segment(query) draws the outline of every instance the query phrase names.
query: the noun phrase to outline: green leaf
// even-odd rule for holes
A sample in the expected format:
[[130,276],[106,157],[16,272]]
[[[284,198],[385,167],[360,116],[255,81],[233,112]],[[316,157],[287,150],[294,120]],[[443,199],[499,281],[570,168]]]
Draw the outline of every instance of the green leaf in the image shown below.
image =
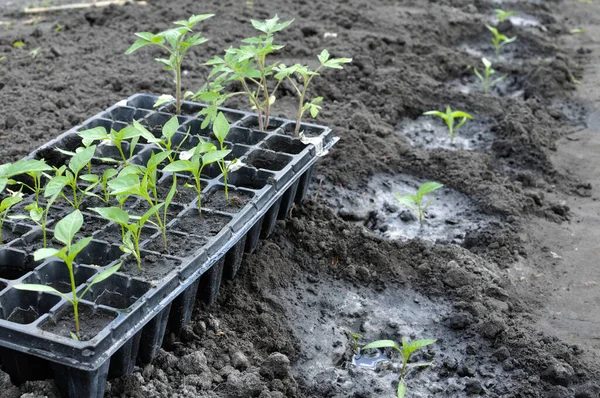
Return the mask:
[[399,380],[399,382],[397,392],[397,398],[404,398],[407,390],[407,386],[405,382],[403,380]]
[[379,340],[370,343],[366,345],[361,349],[363,350],[377,348],[393,348],[399,351],[400,351],[400,348],[395,341],[391,340]]
[[414,195],[406,194],[408,195],[400,195],[396,193],[395,196],[399,203],[403,204],[410,207],[410,208],[414,209],[414,204],[416,203]]
[[73,173],[78,174],[91,160],[96,150],[96,146],[92,145],[78,152],[73,156],[69,162],[68,167]]
[[98,176],[95,174],[85,174],[78,177],[83,181],[87,182],[92,183],[92,184],[97,183],[100,181]]
[[95,276],[89,284],[88,287],[90,287],[95,284],[103,281],[111,276],[119,270],[121,266],[121,263],[118,263],[118,264],[99,273]]
[[207,19],[211,18],[216,14],[200,14],[198,15],[192,15],[188,20],[188,27],[191,27],[196,24]]
[[318,55],[318,59],[321,64],[325,64],[330,57],[330,53],[325,49],[323,49],[321,53]]
[[159,203],[151,208],[145,213],[140,217],[140,219],[139,224],[141,228],[150,218],[151,217],[156,214],[161,207],[164,206],[164,203]]
[[465,112],[461,111],[453,111],[452,113],[452,117],[454,118],[463,117],[469,119],[473,119],[473,117],[469,114]]
[[9,166],[5,173],[7,178],[15,175],[24,174],[35,173],[47,171],[51,171],[53,168],[46,164],[44,160],[28,159],[22,159]]
[[152,42],[156,35],[150,32],[138,32],[134,35],[141,39]]
[[417,192],[418,196],[422,197],[427,194],[440,188],[444,185],[436,182],[426,182],[420,186]]
[[34,259],[35,261],[39,261],[50,257],[56,256],[60,251],[56,249],[52,248],[43,248],[36,250],[34,253]]
[[403,354],[407,359],[415,351],[425,346],[430,345],[436,342],[436,339],[416,340],[409,343],[406,338],[402,338],[402,348]]
[[129,223],[129,214],[120,208],[118,207],[104,207],[102,208],[93,208],[91,209],[107,220],[114,222],[119,225],[123,226]]
[[145,138],[147,141],[152,142],[155,138],[155,136],[136,120],[134,119],[133,121],[133,125],[136,130],[138,130],[139,135]]
[[87,237],[80,240],[71,246],[70,251],[69,249],[68,255],[71,261],[73,261],[78,254],[84,249],[88,246],[92,239],[92,237]]
[[126,50],[125,55],[129,55],[141,48],[149,45],[154,43],[143,39],[138,39]]
[[8,178],[0,177],[0,193],[2,193],[6,187],[8,183]]
[[108,135],[106,130],[103,126],[99,126],[94,128],[78,132],[77,134],[82,138],[83,145],[87,147],[95,141],[103,140],[108,139]]
[[60,193],[68,183],[68,178],[65,176],[58,176],[53,178],[48,182],[44,191],[44,197],[52,197]]
[[157,154],[152,153],[152,154],[146,165],[148,172],[152,172],[157,169],[157,167],[171,155],[172,151],[164,151]]
[[194,165],[188,160],[178,160],[166,166],[163,170],[165,172],[176,172],[187,171],[192,172],[194,169]]
[[59,221],[56,225],[54,231],[54,238],[58,240],[66,245],[70,245],[75,235],[81,228],[83,224],[83,216],[80,210],[76,210]]
[[9,209],[15,205],[21,202],[23,199],[20,195],[16,194],[18,195],[8,197],[4,199],[0,203],[0,212],[2,212],[7,209]]
[[135,174],[121,174],[116,178],[108,182],[109,187],[112,195],[117,195],[134,194],[140,191],[140,184],[139,177]]
[[162,131],[164,136],[168,139],[170,139],[175,133],[179,127],[179,123],[178,118],[179,117],[175,116],[168,121],[164,125]]
[[436,116],[444,118],[445,116],[446,115],[442,112],[438,111],[426,111],[428,112],[424,112],[423,115],[428,116]]
[[63,294],[54,288],[50,286],[37,284],[16,284],[12,286],[16,289],[28,291],[43,292],[48,292],[56,294],[63,296]]
[[202,156],[202,163],[203,165],[207,165],[223,159],[224,158],[230,153],[231,153],[231,150],[219,150],[215,151],[212,151],[207,153]]
[[342,64],[348,63],[352,62],[352,58],[338,58],[336,59],[331,59],[324,63],[323,66],[328,68],[337,69],[343,69]]
[[219,112],[213,124],[213,133],[222,146],[223,142],[228,134],[230,130],[230,125],[223,113]]
[[172,95],[164,94],[157,99],[157,100],[153,106],[155,108],[156,108],[166,103],[172,103],[176,102],[176,100]]

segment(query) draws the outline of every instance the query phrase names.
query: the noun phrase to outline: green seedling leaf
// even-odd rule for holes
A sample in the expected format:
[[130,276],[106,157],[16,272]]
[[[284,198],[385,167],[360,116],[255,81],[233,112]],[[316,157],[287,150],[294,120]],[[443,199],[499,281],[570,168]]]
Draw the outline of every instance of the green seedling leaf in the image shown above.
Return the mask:
[[399,351],[401,351],[400,347],[399,347],[395,341],[391,340],[379,340],[368,344],[363,347],[362,350],[372,349],[377,348],[393,348]]
[[84,249],[88,246],[92,239],[92,237],[88,237],[80,240],[74,244],[73,244],[69,250],[68,254],[71,261],[74,261],[75,257]]
[[397,394],[397,398],[404,398],[407,390],[407,386],[405,382],[402,380],[400,380],[398,385]]
[[36,250],[34,253],[34,259],[35,261],[39,261],[47,258],[57,256],[60,252],[59,250],[52,248],[43,248]]
[[93,142],[108,139],[108,134],[106,129],[102,126],[97,126],[97,127],[90,129],[78,132],[77,134],[82,138],[83,145],[87,147],[91,145]]
[[80,210],[76,210],[59,221],[56,225],[54,231],[54,237],[65,245],[70,246],[71,243],[75,235],[81,228],[83,224],[83,216]]
[[164,203],[160,203],[152,207],[145,213],[141,216],[140,221],[140,226],[143,226],[153,215],[157,214],[161,207],[164,206]]
[[434,344],[437,340],[435,339],[417,340],[410,342],[405,338],[402,338],[402,349],[406,358],[408,358],[412,353],[421,348],[428,345]]
[[159,97],[153,106],[155,108],[156,108],[164,104],[168,104],[176,102],[176,98],[171,95],[165,94]]
[[426,182],[420,186],[417,192],[417,195],[422,197],[423,196],[429,193],[442,187],[444,185],[436,182]]
[[179,127],[179,121],[177,116],[173,116],[168,122],[164,124],[162,131],[164,136],[169,139],[173,136]]
[[94,174],[85,174],[78,177],[83,181],[94,184],[94,183],[98,183],[100,181],[98,176]]
[[92,158],[96,150],[96,146],[92,145],[78,152],[73,156],[69,162],[68,167],[73,173],[78,174],[82,169],[88,165]]
[[231,150],[217,150],[209,152],[202,156],[202,164],[204,165],[208,165],[217,161],[221,160],[231,153]]
[[48,198],[49,197],[53,197],[59,195],[67,184],[69,179],[65,176],[58,176],[53,178],[48,182],[44,191],[44,197]]
[[13,42],[13,47],[16,48],[21,48],[25,47],[25,43],[22,41],[17,41]]
[[63,294],[54,288],[50,286],[38,284],[17,284],[13,285],[13,287],[19,290],[33,291],[40,292],[45,292],[57,294],[63,296],[65,296]]
[[127,225],[129,221],[129,214],[125,211],[118,207],[105,207],[101,208],[92,208],[93,212],[94,211],[104,218],[117,224],[123,226]]
[[222,146],[224,141],[230,130],[230,125],[223,113],[219,112],[216,118],[213,123],[213,132],[215,136],[221,145]]
[[163,171],[168,172],[178,172],[187,171],[191,172],[194,170],[194,166],[192,162],[188,160],[179,160],[172,163],[171,163],[164,168]]

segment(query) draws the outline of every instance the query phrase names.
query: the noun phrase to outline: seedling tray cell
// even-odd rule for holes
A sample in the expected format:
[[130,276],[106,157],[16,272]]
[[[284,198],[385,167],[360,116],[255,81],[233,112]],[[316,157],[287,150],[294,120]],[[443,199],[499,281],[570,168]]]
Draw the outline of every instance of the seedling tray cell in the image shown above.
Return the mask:
[[[0,361],[15,383],[53,376],[63,397],[103,397],[106,378],[130,374],[136,364],[144,365],[151,362],[160,348],[167,329],[177,333],[190,321],[197,299],[210,306],[217,298],[222,279],[233,279],[239,270],[245,252],[255,252],[260,238],[267,238],[273,231],[277,220],[287,216],[294,203],[301,202],[306,194],[315,163],[338,140],[327,127],[303,124],[300,130],[307,134],[301,138],[292,137],[296,122],[273,117],[266,132],[258,131],[257,115],[223,108],[222,111],[232,126],[225,145],[232,150],[228,160],[238,159],[240,168],[228,174],[229,201],[224,201],[224,179],[218,167],[207,167],[202,176],[202,205],[199,213],[197,195],[185,191],[183,184],[189,177],[185,173],[177,174],[179,191],[169,209],[168,237],[178,248],[163,250],[161,232],[151,227],[145,228],[140,246],[142,251],[142,270],[138,269],[136,261],[120,251],[120,227],[97,217],[90,209],[105,205],[97,198],[86,198],[81,206],[85,221],[90,223],[77,238],[93,236],[91,244],[77,256],[74,266],[78,292],[82,292],[99,272],[122,261],[119,272],[90,288],[80,303],[81,310],[94,326],[80,341],[71,339],[65,326],[69,321],[71,304],[58,294],[16,290],[14,284],[33,283],[50,285],[62,292],[69,292],[68,275],[65,264],[53,257],[39,262],[33,261],[33,251],[42,244],[40,227],[8,222],[5,226],[12,236],[0,248]],[[173,117],[171,104],[154,109],[157,96],[137,94],[113,106],[49,142],[30,154],[29,158],[45,159],[55,167],[68,163],[69,157],[56,148],[73,151],[82,144],[77,132],[98,126],[119,130],[138,121],[159,138],[163,125]],[[179,150],[189,149],[198,143],[198,136],[210,141],[214,139],[210,128],[201,129],[202,118],[197,114],[205,105],[184,101],[179,119],[180,127],[174,138],[175,143],[183,141],[186,131],[191,133]],[[120,153],[114,146],[102,144],[98,148],[91,166],[99,172],[118,164],[104,162],[101,158],[119,159]],[[145,165],[152,153],[161,149],[141,140],[133,150],[132,164]],[[47,234],[49,247],[58,246],[52,239],[52,222],[72,211],[63,203],[57,203],[52,209]],[[163,195],[169,190],[174,175],[162,171],[160,166],[158,188]],[[124,206],[134,214],[143,213],[150,206],[142,200],[130,200]],[[130,144],[124,144],[123,149],[128,153]],[[102,194],[100,185],[94,193]]]

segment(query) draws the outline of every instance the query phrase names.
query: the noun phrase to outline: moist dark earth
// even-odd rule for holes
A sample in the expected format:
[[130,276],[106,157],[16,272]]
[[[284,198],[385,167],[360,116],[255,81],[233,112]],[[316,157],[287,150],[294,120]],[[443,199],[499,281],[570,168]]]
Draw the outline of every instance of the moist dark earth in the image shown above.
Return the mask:
[[[600,397],[597,336],[548,326],[547,306],[561,290],[561,267],[550,236],[535,231],[561,230],[573,220],[572,202],[578,198],[593,200],[593,186],[554,164],[569,163],[554,159],[570,136],[591,126],[585,123],[598,98],[580,95],[595,84],[589,44],[568,32],[582,23],[594,24],[600,14],[598,5],[568,0],[506,2],[489,0],[393,1],[213,1],[177,0],[46,14],[37,19],[19,14],[13,2],[0,2],[0,92],[0,160],[11,162],[116,102],[137,92],[172,93],[173,81],[154,60],[161,53],[145,49],[132,56],[123,55],[137,31],[158,31],[191,14],[212,13],[218,15],[201,25],[209,43],[190,52],[184,66],[184,90],[198,90],[209,72],[201,63],[253,33],[249,19],[265,19],[276,13],[295,22],[275,38],[286,46],[275,57],[282,62],[315,64],[316,55],[325,47],[336,57],[352,57],[353,62],[340,71],[328,71],[315,79],[311,94],[324,96],[324,107],[317,122],[331,127],[342,139],[318,165],[309,195],[254,253],[246,256],[236,280],[224,283],[214,306],[199,306],[190,325],[177,335],[168,332],[158,359],[129,376],[109,381],[106,397],[394,397],[399,368],[397,356],[374,371],[353,367],[351,333],[360,333],[360,345],[378,339],[439,339],[414,357],[433,364],[408,376],[408,397]],[[389,223],[414,232],[414,220],[392,201],[377,200],[380,193],[372,184],[378,180],[385,191],[408,178],[412,181],[437,181],[464,200],[460,202],[477,222],[444,213],[455,227],[435,230],[452,236],[386,235]],[[494,67],[508,78],[487,97],[474,82],[472,68],[484,56],[495,59],[485,24],[493,22],[493,8],[518,9],[522,18],[500,24],[501,32],[519,39],[504,48]],[[427,138],[442,127],[441,120],[422,120],[423,112],[448,106],[471,113],[477,121],[467,129],[463,145],[450,147],[445,140]],[[2,397],[58,397],[52,380],[15,385],[1,372]],[[274,106],[276,116],[292,118],[296,101],[290,88],[283,85]],[[245,102],[237,96],[227,106],[247,110]],[[600,316],[590,310],[586,321],[597,326]],[[598,285],[590,284],[592,302],[598,299]],[[577,297],[566,297],[566,302],[578,306]],[[14,41],[24,41],[25,48],[13,48]],[[36,58],[29,53],[39,47]]]

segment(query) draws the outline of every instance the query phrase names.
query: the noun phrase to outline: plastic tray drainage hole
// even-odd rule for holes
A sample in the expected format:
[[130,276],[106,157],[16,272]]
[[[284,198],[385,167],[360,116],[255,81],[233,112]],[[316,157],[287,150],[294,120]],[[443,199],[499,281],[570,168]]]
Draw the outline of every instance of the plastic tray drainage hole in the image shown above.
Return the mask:
[[384,361],[389,361],[390,359],[388,355],[384,351],[380,349],[370,349],[362,353],[359,349],[359,352],[353,356],[352,360],[352,364],[357,367],[373,370],[377,368],[377,363]]

